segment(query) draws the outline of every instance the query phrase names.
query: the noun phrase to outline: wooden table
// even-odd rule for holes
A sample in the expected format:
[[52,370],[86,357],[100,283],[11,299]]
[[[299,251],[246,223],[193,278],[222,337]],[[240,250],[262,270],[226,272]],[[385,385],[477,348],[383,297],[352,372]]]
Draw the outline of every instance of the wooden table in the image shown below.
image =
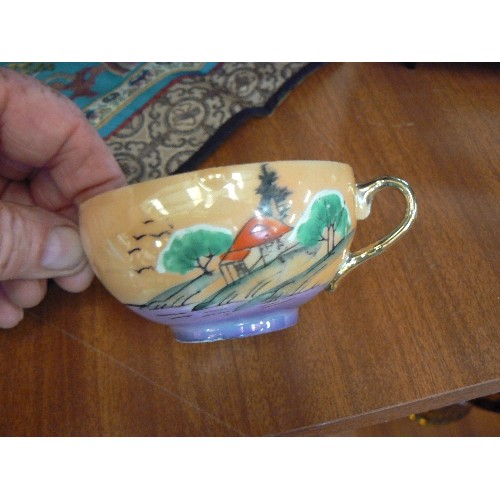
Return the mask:
[[[351,163],[360,182],[385,174],[402,177],[412,184],[419,201],[419,216],[411,232],[393,247],[351,274],[334,294],[324,293],[302,308],[299,325],[288,330],[246,339],[194,345],[176,343],[167,328],[147,322],[118,304],[97,281],[83,294],[72,295],[52,286],[44,303],[30,311],[18,328],[0,333],[0,435],[330,435],[500,391],[499,264],[500,67],[496,66],[420,64],[413,71],[402,64],[327,64],[310,76],[292,92],[270,118],[248,120],[202,166],[284,159],[329,159]],[[359,224],[354,247],[359,248],[384,234],[398,222],[404,209],[401,195],[387,191],[376,198],[371,217]]]

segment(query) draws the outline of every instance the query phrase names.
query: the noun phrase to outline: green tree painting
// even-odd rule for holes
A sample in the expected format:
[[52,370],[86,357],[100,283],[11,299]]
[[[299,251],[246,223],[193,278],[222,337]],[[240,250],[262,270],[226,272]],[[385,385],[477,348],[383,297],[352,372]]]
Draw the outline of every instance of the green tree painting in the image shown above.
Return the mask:
[[344,238],[351,230],[351,222],[348,210],[341,194],[333,191],[323,191],[317,195],[311,203],[310,208],[297,225],[296,236],[300,243],[306,247],[312,247],[322,242],[326,242],[327,246],[327,253],[330,254],[334,251],[336,244]]
[[215,256],[218,256],[227,251],[233,243],[233,236],[229,230],[223,228],[205,225],[198,225],[187,229],[178,231],[173,234],[167,246],[159,256],[157,268],[158,272],[172,272],[181,274],[185,274],[197,268],[201,270],[203,275],[211,275],[214,273],[209,268],[209,266]]

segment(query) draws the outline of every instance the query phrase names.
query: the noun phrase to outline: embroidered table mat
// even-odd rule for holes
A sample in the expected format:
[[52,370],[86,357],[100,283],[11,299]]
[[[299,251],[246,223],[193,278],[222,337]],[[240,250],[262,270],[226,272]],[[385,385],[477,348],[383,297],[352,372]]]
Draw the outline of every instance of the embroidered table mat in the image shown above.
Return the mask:
[[252,116],[264,116],[272,112],[288,92],[319,65],[318,63],[239,63],[235,62],[225,63],[170,62],[164,63],[65,63],[1,63],[6,66],[32,75],[74,100],[107,143],[123,169],[129,183],[134,183],[193,169],[245,119]]

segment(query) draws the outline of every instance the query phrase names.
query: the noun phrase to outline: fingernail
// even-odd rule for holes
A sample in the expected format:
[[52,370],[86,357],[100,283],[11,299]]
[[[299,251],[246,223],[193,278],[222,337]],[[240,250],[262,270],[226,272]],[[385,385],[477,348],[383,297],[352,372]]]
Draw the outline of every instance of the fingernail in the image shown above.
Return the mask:
[[45,249],[41,263],[44,268],[52,270],[70,270],[77,267],[80,262],[84,259],[84,255],[78,232],[73,228],[66,226],[60,226],[51,230],[47,239]]

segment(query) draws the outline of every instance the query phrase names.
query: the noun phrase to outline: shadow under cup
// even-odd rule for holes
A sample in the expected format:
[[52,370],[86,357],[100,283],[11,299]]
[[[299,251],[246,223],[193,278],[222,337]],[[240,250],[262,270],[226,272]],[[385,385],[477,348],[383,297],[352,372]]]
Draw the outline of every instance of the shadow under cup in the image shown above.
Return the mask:
[[[416,215],[416,203],[409,187],[403,180],[387,177],[357,186],[351,167],[345,164],[325,161],[283,161],[214,168],[176,175],[129,186],[99,195],[83,203],[80,209],[81,236],[86,253],[99,280],[121,302],[143,317],[169,326],[178,341],[201,342],[252,336],[293,326],[298,321],[298,308],[363,261],[381,252],[408,229]],[[368,215],[373,194],[383,187],[396,187],[406,196],[409,205],[404,220],[390,235],[361,252],[352,255],[349,250],[357,222]]]

